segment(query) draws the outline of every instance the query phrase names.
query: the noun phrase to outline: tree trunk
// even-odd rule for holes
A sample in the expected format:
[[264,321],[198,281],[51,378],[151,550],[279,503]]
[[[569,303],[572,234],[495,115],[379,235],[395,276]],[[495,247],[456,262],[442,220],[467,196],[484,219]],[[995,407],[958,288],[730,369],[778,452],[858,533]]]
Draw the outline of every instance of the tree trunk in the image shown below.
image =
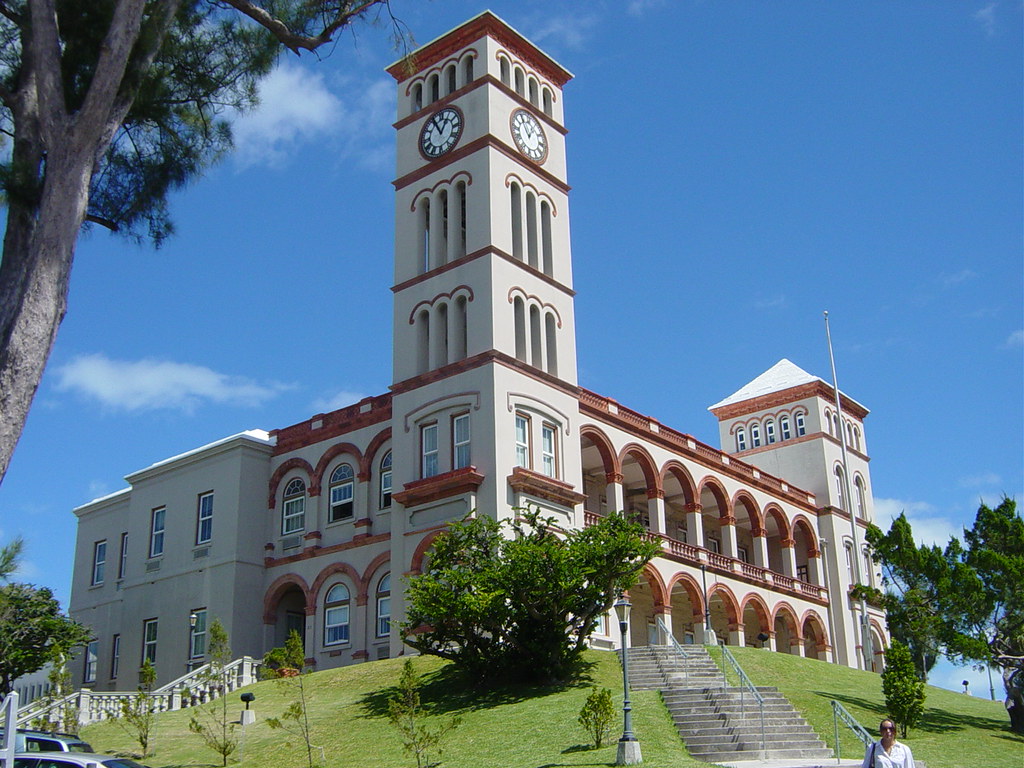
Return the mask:
[[49,153],[46,163],[46,178],[38,206],[15,201],[9,205],[3,257],[0,263],[0,383],[0,480],[5,475],[44,370],[67,306],[67,296],[76,239],[84,217],[94,159],[86,153],[75,156],[66,150]]
[[1024,734],[1024,669],[1016,667],[1003,668],[1003,681],[1007,693],[1005,701],[1005,705],[1010,719],[1011,731],[1020,734]]

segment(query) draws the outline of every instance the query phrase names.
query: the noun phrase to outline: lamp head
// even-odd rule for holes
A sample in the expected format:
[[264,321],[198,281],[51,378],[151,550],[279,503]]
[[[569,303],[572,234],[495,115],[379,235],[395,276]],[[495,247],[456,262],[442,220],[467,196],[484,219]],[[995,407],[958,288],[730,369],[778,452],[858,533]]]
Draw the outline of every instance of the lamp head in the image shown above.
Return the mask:
[[198,615],[194,612],[190,614],[189,619],[190,628],[193,629],[197,626]]
[[614,607],[618,616],[620,624],[628,624],[631,608],[631,603],[624,592],[616,602],[615,601]]

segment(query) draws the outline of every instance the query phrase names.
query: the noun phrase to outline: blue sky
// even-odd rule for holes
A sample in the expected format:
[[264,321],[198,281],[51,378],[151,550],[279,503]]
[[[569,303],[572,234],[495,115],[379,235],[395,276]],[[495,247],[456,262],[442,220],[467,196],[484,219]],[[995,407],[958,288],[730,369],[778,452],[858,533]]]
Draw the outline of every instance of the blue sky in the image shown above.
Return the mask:
[[[822,311],[829,310],[841,387],[871,410],[865,429],[879,524],[905,509],[922,538],[942,542],[972,520],[980,500],[996,504],[1004,493],[1024,501],[1024,312],[1022,268],[1022,15],[1019,0],[922,2],[668,1],[558,3],[517,0],[488,6],[575,73],[565,92],[580,384],[717,446],[717,427],[707,409],[785,357],[810,372],[829,379]],[[330,58],[288,57],[264,87],[262,109],[236,121],[237,152],[172,200],[177,233],[161,250],[130,244],[97,230],[80,238],[66,319],[0,496],[0,543],[20,534],[28,540],[22,576],[68,597],[77,505],[124,487],[124,474],[244,429],[281,427],[387,389],[391,381],[390,351],[394,84],[382,69],[397,57],[382,28],[339,39]],[[419,42],[427,42],[487,7],[467,2],[393,2]],[[987,693],[987,679],[945,666],[932,679],[953,689],[969,676],[974,693]]]

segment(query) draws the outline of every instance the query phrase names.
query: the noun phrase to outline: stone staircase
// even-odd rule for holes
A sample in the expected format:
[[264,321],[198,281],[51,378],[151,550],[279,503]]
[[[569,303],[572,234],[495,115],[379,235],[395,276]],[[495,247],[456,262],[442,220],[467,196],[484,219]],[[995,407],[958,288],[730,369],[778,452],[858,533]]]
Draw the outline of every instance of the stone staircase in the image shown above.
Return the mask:
[[761,749],[762,725],[760,708],[749,691],[727,686],[720,669],[702,646],[682,646],[682,654],[668,646],[650,646],[629,649],[630,685],[636,689],[658,689],[689,752],[696,759],[714,763],[764,759],[781,760],[785,759],[814,760],[831,758],[833,754],[776,688],[762,687],[757,689],[764,700],[764,733],[765,750]]

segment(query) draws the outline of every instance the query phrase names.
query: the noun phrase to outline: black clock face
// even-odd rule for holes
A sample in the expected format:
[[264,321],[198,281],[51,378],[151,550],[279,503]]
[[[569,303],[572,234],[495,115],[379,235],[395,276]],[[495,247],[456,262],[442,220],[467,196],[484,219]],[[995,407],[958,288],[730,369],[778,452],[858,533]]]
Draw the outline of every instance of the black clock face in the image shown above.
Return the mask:
[[463,115],[459,110],[453,107],[447,107],[438,111],[427,120],[422,129],[420,136],[420,148],[423,155],[429,159],[434,159],[450,151],[458,143],[463,127]]
[[522,154],[537,163],[543,163],[546,158],[548,147],[546,135],[541,125],[535,116],[525,109],[518,109],[511,115],[511,132],[516,145]]

